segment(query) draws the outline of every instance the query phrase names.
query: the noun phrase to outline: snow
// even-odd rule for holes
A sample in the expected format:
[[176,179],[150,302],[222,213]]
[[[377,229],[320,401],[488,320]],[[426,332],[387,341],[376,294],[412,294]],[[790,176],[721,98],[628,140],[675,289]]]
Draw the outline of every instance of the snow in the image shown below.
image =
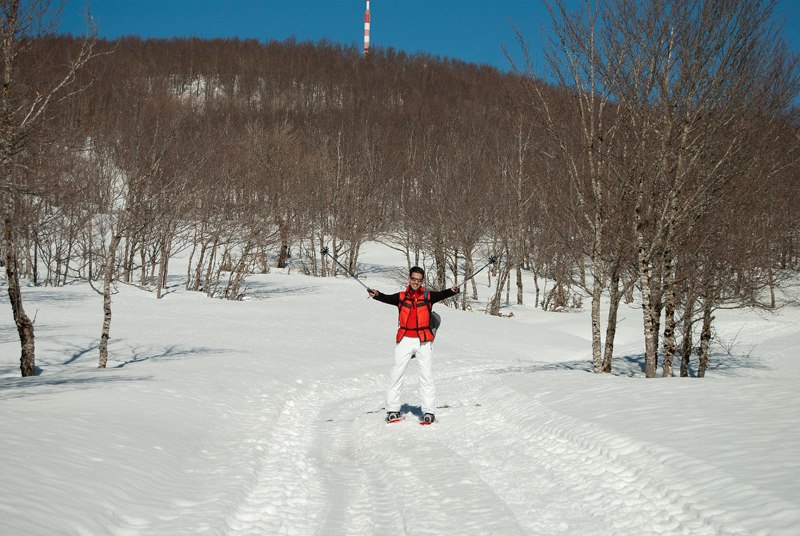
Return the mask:
[[[123,284],[115,296],[108,369],[96,369],[103,300],[83,282],[57,288],[25,287],[26,310],[36,319],[38,377],[18,378],[19,344],[7,300],[0,305],[0,534],[5,535],[456,535],[794,535],[800,533],[800,406],[795,392],[800,374],[800,306],[790,305],[773,314],[749,310],[718,311],[716,325],[732,356],[718,345],[707,378],[643,378],[641,311],[632,305],[622,309],[613,375],[591,374],[588,311],[549,313],[527,306],[512,306],[513,318],[500,318],[435,306],[444,319],[435,346],[439,422],[431,426],[416,425],[420,413],[414,364],[406,380],[406,420],[386,426],[383,396],[394,343],[396,309],[368,299],[363,288],[350,278],[313,278],[286,269],[248,278],[249,299],[235,303],[182,290],[184,267],[175,261],[168,294],[160,301],[151,293]],[[366,284],[387,292],[401,289],[399,253],[371,243],[362,256]],[[482,273],[479,292],[485,301],[490,290]]]

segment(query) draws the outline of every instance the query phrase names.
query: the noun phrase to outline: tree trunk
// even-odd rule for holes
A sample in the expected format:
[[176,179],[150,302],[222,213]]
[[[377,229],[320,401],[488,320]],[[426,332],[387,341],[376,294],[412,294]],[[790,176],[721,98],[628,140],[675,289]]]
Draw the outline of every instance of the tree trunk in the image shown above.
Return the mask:
[[508,279],[510,271],[510,268],[507,263],[505,266],[500,269],[500,273],[498,274],[496,279],[497,285],[495,289],[495,292],[489,303],[488,311],[490,315],[499,316],[502,291]]
[[507,277],[506,284],[506,291],[505,306],[508,307],[510,306],[510,288],[511,284],[510,275],[510,270],[509,272],[509,277]]
[[227,286],[224,292],[223,298],[230,300],[236,300],[240,299],[241,286],[247,276],[248,270],[250,253],[254,246],[252,243],[247,243],[244,247],[240,257],[237,263],[231,269]]
[[768,285],[770,293],[770,309],[776,309],[776,301],[775,290],[776,284],[775,279],[774,272],[771,266],[768,269]]
[[203,290],[206,295],[210,296],[212,295],[213,279],[213,270],[218,248],[218,238],[215,236],[214,241],[210,247],[211,251],[208,257],[205,276],[203,282]]
[[163,292],[167,285],[167,274],[169,262],[169,249],[166,250],[162,249],[159,265],[159,271],[157,281],[157,288],[156,295],[157,299],[162,298]]
[[434,247],[434,257],[436,265],[436,280],[440,286],[444,286],[446,279],[446,258],[447,258],[445,249],[440,240],[436,240],[436,243]]
[[169,265],[169,260],[171,248],[172,236],[170,233],[165,233],[161,246],[160,251],[159,273],[157,281],[157,299],[159,299],[163,296],[163,292],[167,285],[167,273]]
[[611,274],[610,281],[610,299],[604,350],[602,372],[610,373],[612,368],[612,362],[617,321],[619,305],[623,294],[619,288],[620,278],[618,269],[614,268]]
[[640,288],[642,299],[642,308],[645,345],[645,374],[647,378],[656,378],[656,366],[658,334],[654,320],[654,306],[652,302],[653,296],[651,274],[647,243],[644,233],[646,222],[642,212],[644,194],[640,185],[636,207],[634,213],[636,225],[637,251],[637,257],[639,272]]
[[[599,216],[595,219],[594,240],[592,251],[593,283],[592,287],[591,320],[592,342],[592,354],[593,372],[598,373],[603,373],[603,365],[601,331],[601,300],[604,276],[603,261],[600,259],[601,255],[601,248],[603,243],[602,224]],[[583,257],[580,262],[582,283],[583,288],[586,288],[585,283],[585,271]]]
[[530,263],[531,268],[533,272],[535,292],[535,300],[533,306],[535,308],[539,306],[541,291],[539,284],[538,270],[535,264]]
[[656,377],[656,362],[657,354],[658,336],[654,319],[651,290],[651,283],[649,267],[647,260],[640,256],[640,279],[642,299],[642,308],[644,329],[645,347],[645,374],[647,378],[652,378]]
[[198,257],[190,290],[199,291],[201,287],[203,279],[203,267],[204,267],[206,251],[208,244],[205,240],[201,239],[200,252]]
[[139,249],[141,267],[140,282],[140,286],[145,287],[147,286],[147,267],[146,250],[146,246],[143,240]]
[[659,364],[659,339],[661,331],[661,318],[664,305],[663,300],[664,284],[663,263],[656,262],[650,277],[650,288],[651,296],[650,301],[653,329],[655,340],[654,369],[657,371]]
[[[70,241],[67,250],[66,258],[64,267],[64,271],[62,279],[62,286],[67,284],[67,280],[69,273],[69,268],[71,261],[74,240],[72,236],[70,236]],[[35,272],[35,266],[34,269]]]
[[601,320],[600,316],[601,310],[602,275],[598,273],[594,273],[592,292],[591,315],[592,347],[592,352],[593,372],[598,373],[603,372],[603,368],[601,332]]
[[348,257],[348,268],[350,273],[358,275],[358,270],[357,261],[360,250],[361,243],[360,240],[354,239],[351,242],[351,246]]
[[[469,277],[474,272],[475,268],[474,262],[472,258],[471,252],[467,259],[467,264],[466,277]],[[478,300],[477,283],[474,277],[470,280],[470,284],[472,289],[472,299],[476,301]]]
[[702,327],[700,341],[700,354],[698,370],[698,378],[703,378],[707,369],[709,358],[709,350],[711,338],[711,326],[714,319],[712,315],[712,307],[711,300],[707,299],[704,303]]
[[99,347],[99,359],[98,368],[105,368],[108,360],[108,344],[112,317],[111,300],[111,284],[113,277],[115,262],[116,251],[121,241],[121,235],[116,234],[112,237],[107,254],[104,273],[103,286],[103,303],[104,317]]
[[671,258],[666,257],[665,262],[665,268],[664,281],[665,285],[664,294],[666,298],[664,306],[665,315],[664,326],[664,346],[663,377],[672,377],[673,360],[676,352],[675,329],[676,323],[675,314],[675,310],[677,298],[675,290],[675,269],[674,264]]
[[277,262],[276,267],[279,268],[286,268],[288,262],[289,254],[288,256],[289,251],[288,234],[286,230],[284,225],[281,225],[280,234],[281,240]]
[[693,339],[692,332],[695,299],[693,288],[688,294],[684,309],[682,325],[683,335],[681,346],[681,358],[680,377],[689,377],[689,365],[691,356]]
[[[120,275],[122,281],[130,284],[135,276],[134,272],[136,252],[136,244],[132,244],[130,237],[125,242],[125,246],[121,255],[121,265],[122,271]],[[102,269],[104,272],[104,265]]]
[[12,308],[12,312],[20,340],[21,346],[20,368],[22,377],[34,376],[36,371],[35,360],[34,328],[33,323],[24,310],[18,272],[18,256],[11,216],[13,208],[7,201],[6,206],[6,216],[4,221],[5,249],[5,264],[9,298]]
[[38,287],[38,240],[34,241],[33,254],[33,260],[32,264],[33,272],[32,279],[33,277],[33,285]]
[[186,290],[191,290],[192,280],[192,265],[194,257],[197,252],[198,248],[198,238],[196,230],[195,231],[192,242],[192,249],[187,262],[187,266],[186,281],[185,286]]

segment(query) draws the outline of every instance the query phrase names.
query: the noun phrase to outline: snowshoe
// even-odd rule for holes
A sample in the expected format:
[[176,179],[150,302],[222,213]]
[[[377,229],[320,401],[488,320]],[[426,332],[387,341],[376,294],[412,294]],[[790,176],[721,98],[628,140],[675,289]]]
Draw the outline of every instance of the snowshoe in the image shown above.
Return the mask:
[[435,422],[435,418],[434,414],[430,413],[425,413],[420,420],[419,424],[422,425],[429,425],[434,423]]
[[387,424],[390,424],[399,422],[403,420],[404,420],[404,415],[400,412],[387,412],[386,421]]

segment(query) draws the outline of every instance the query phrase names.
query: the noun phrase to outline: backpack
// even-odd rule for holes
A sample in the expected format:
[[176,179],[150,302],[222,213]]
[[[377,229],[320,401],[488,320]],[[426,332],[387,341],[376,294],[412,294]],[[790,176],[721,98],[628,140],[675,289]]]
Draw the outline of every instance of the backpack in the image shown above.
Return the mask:
[[441,324],[441,319],[440,315],[435,312],[431,311],[430,314],[430,329],[434,336],[435,337],[438,329]]
[[[435,338],[437,331],[441,324],[441,318],[439,314],[432,311],[432,304],[429,309],[430,321],[430,329]],[[425,296],[424,295],[426,302],[429,298],[429,293],[426,289]]]

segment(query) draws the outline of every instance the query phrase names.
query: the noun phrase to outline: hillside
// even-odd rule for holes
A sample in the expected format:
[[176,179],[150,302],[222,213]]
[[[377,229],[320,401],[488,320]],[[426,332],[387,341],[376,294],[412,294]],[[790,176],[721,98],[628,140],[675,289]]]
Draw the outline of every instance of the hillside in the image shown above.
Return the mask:
[[[634,304],[621,310],[616,359],[612,375],[591,374],[588,310],[556,314],[525,306],[512,306],[513,318],[501,318],[436,306],[444,320],[435,347],[439,423],[418,427],[413,416],[419,413],[415,367],[410,366],[406,389],[408,419],[398,425],[384,425],[383,390],[391,359],[396,311],[370,299],[353,280],[307,277],[290,268],[250,277],[246,301],[217,300],[183,290],[185,267],[175,262],[164,298],[121,284],[115,296],[109,368],[95,369],[103,300],[85,284],[24,288],[29,310],[36,315],[38,377],[18,378],[19,345],[13,325],[3,323],[0,368],[0,470],[2,535],[392,534],[705,535],[794,534],[800,521],[799,407],[795,393],[800,374],[800,308],[791,305],[774,314],[745,310],[718,312],[717,335],[730,351],[716,343],[707,378],[643,379],[641,312]],[[360,256],[366,284],[388,292],[400,289],[402,257],[371,242]],[[485,299],[491,290],[481,276],[478,293]],[[7,301],[1,302],[0,318],[11,318]]]

